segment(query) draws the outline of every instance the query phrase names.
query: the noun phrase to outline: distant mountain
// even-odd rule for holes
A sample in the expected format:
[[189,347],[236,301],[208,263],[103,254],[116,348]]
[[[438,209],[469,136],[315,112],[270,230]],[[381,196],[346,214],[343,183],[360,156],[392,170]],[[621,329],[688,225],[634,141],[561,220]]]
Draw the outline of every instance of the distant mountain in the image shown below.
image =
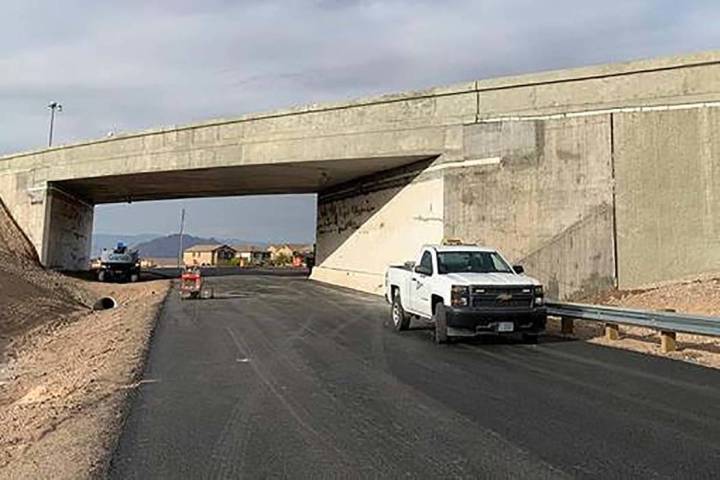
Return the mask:
[[[130,246],[135,249],[138,249],[141,257],[146,258],[150,257],[155,258],[177,258],[180,245],[179,240],[179,233],[166,236],[160,237]],[[207,238],[197,237],[187,234],[183,234],[183,249],[185,249],[200,244],[204,245],[221,244],[222,242],[214,238]]]
[[92,258],[99,257],[103,248],[114,248],[118,242],[122,242],[128,245],[133,245],[148,241],[161,236],[160,234],[154,234],[150,233],[146,234],[128,235],[123,235],[99,233],[93,233],[92,240],[91,254]]
[[[177,258],[179,246],[179,234],[173,234],[165,236],[158,234],[121,235],[108,234],[93,234],[92,257],[98,257],[103,248],[113,248],[121,241],[134,249],[138,249],[142,258]],[[214,244],[239,245],[254,245],[260,247],[267,247],[271,243],[260,241],[249,241],[244,239],[228,238],[210,238],[198,237],[188,234],[183,234],[183,249],[199,244],[208,245]]]

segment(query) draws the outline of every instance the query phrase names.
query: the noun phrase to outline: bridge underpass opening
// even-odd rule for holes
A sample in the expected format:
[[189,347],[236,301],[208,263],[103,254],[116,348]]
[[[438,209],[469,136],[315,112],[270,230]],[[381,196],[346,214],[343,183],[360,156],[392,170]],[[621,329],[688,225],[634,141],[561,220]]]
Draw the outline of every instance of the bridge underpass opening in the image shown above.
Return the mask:
[[[192,223],[198,220],[189,215],[187,233],[203,237],[213,236],[222,243],[234,239],[246,242],[281,243],[316,243],[316,265],[311,278],[376,293],[381,292],[384,272],[388,264],[406,261],[424,243],[441,241],[443,234],[443,175],[428,168],[435,158],[421,157],[391,157],[251,166],[195,169],[78,179],[51,183],[48,190],[50,220],[43,254],[46,264],[51,267],[78,270],[90,268],[91,248],[93,224],[99,225],[97,233],[122,233],[123,229],[107,228],[113,221],[102,216],[119,208],[142,215],[142,209],[162,201],[176,202],[176,208],[169,215],[174,228],[150,233],[169,233],[178,231],[181,200],[214,202],[229,222],[242,222],[231,209],[222,209],[223,202],[234,203],[231,197],[250,196],[256,204],[272,203],[274,196],[309,195],[316,202],[310,227],[314,235],[264,238],[248,234],[229,234],[230,230],[213,234],[211,230],[193,231]],[[112,204],[127,205],[127,207],[107,207]]]
[[[97,260],[103,248],[113,248],[120,241],[131,247],[139,247],[143,268],[166,267],[175,267],[182,257],[179,250],[193,247],[197,250],[212,244],[227,245],[234,250],[234,255],[217,261],[209,251],[189,252],[185,260],[189,265],[212,266],[266,266],[271,264],[270,254],[260,254],[271,245],[279,246],[286,245],[299,249],[300,245],[312,247],[315,242],[316,194],[291,194],[287,195],[255,195],[239,197],[217,197],[148,201],[127,203],[103,204],[95,207],[93,238],[91,257]],[[184,214],[182,244],[179,235],[182,210]],[[292,257],[286,256],[285,261],[290,261]]]

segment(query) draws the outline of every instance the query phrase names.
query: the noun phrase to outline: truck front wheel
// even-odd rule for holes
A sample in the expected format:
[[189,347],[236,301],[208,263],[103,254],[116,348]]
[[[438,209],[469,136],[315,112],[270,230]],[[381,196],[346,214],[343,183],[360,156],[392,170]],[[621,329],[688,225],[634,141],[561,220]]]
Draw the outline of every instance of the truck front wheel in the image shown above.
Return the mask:
[[436,344],[440,344],[447,343],[448,339],[447,332],[447,319],[445,307],[443,303],[438,303],[435,307],[433,314],[434,328],[434,340]]
[[391,315],[393,326],[396,331],[400,331],[408,329],[410,324],[410,317],[403,309],[399,291],[396,291],[393,296],[393,299],[391,307]]

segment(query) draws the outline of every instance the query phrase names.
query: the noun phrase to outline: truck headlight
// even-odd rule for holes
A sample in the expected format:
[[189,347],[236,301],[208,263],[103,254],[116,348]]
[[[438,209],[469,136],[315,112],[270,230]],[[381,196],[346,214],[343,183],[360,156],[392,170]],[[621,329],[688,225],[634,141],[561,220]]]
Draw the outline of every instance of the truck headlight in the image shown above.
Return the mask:
[[534,296],[534,305],[537,306],[542,306],[544,303],[544,294],[543,287],[541,286],[535,286],[533,290]]
[[451,286],[451,305],[457,307],[465,307],[469,305],[469,287],[465,286]]

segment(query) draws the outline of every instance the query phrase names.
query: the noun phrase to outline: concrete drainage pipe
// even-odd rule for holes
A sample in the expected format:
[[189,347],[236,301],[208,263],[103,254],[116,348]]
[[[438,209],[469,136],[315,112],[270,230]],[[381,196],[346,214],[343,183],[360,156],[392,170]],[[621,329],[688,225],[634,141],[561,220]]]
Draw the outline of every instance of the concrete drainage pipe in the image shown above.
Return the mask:
[[117,307],[117,301],[112,297],[102,297],[96,301],[93,307],[93,310],[101,310],[112,309]]

